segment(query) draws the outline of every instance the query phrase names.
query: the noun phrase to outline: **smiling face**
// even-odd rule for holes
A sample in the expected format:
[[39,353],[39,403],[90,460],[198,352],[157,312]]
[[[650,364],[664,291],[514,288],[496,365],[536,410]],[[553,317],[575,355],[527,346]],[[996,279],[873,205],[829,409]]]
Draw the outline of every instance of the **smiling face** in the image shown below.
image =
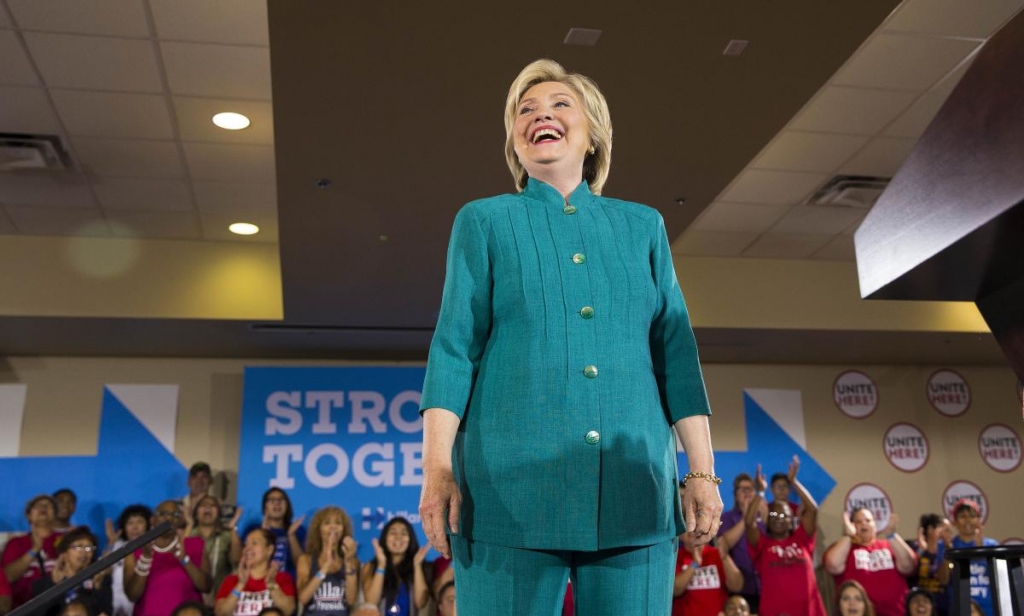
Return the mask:
[[866,607],[865,599],[860,590],[852,586],[847,586],[842,591],[839,598],[839,610],[841,616],[864,616]]
[[786,502],[782,501],[776,501],[769,505],[768,517],[766,521],[766,525],[769,536],[773,538],[779,539],[787,537],[792,529],[792,511]]
[[274,543],[268,543],[267,539],[261,528],[253,531],[246,537],[243,549],[243,556],[251,566],[261,564],[268,564],[273,556],[275,549]]
[[66,491],[62,491],[55,494],[54,498],[57,504],[57,510],[55,516],[57,520],[65,524],[69,521],[71,517],[74,513],[76,508],[76,499],[74,495]]
[[525,92],[517,108],[517,114],[513,129],[514,148],[520,162],[531,177],[543,177],[554,172],[563,171],[578,172],[582,179],[583,163],[591,143],[589,132],[589,123],[576,94],[569,86],[559,82],[543,82],[533,86]]
[[973,541],[977,530],[980,518],[974,509],[969,507],[962,507],[956,514],[954,520],[958,533],[962,539]]
[[170,522],[172,526],[164,535],[168,537],[176,534],[176,530],[185,527],[186,523],[181,506],[175,501],[166,501],[158,505],[154,512],[152,522],[154,527],[164,522]]
[[858,542],[862,544],[867,544],[873,542],[876,538],[877,531],[873,515],[868,509],[858,509],[850,519],[855,528]]
[[282,522],[286,514],[288,506],[287,496],[279,490],[272,490],[267,495],[264,502],[264,514],[270,521],[278,523]]
[[911,598],[908,604],[908,616],[931,616],[933,608],[933,604],[932,601],[928,595],[922,593],[918,593]]
[[395,523],[389,527],[384,538],[385,544],[390,555],[404,555],[408,549],[410,544],[410,534],[408,529],[405,524],[399,523]]
[[217,499],[211,496],[204,496],[197,504],[195,511],[197,522],[205,525],[214,524],[217,520],[219,516],[219,507]]

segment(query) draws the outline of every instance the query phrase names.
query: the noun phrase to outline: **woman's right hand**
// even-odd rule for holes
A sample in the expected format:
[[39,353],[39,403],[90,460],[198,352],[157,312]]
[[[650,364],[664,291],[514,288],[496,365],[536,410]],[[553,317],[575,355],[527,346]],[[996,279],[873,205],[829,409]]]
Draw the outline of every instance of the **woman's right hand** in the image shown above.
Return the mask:
[[105,522],[105,531],[108,547],[112,547],[121,537],[122,531],[115,528],[114,521],[108,518]]
[[238,566],[237,576],[240,584],[244,585],[248,582],[250,574],[250,565],[248,555],[243,553]]
[[448,468],[428,471],[424,468],[424,479],[419,510],[425,534],[431,546],[448,559],[452,557],[446,529],[450,527],[453,533],[457,533],[462,500],[462,497],[452,471]]

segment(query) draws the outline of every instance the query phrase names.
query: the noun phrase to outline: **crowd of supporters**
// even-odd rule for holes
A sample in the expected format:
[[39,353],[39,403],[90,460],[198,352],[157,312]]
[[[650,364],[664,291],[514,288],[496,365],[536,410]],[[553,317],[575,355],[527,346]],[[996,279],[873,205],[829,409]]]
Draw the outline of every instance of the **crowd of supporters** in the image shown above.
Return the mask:
[[[427,563],[428,546],[420,546],[411,523],[400,516],[389,520],[372,544],[373,558],[360,563],[351,518],[342,506],[327,505],[314,512],[307,526],[303,517],[295,518],[287,491],[271,487],[262,498],[262,521],[240,530],[241,508],[227,508],[209,492],[212,482],[210,466],[197,462],[189,472],[189,495],[179,500],[130,505],[106,525],[103,545],[91,528],[72,523],[77,498],[70,488],[32,498],[24,508],[28,531],[8,538],[0,559],[0,616],[83,571],[100,556],[99,549],[114,551],[166,521],[170,529],[112,566],[57,596],[33,613],[57,616],[241,616],[302,614],[312,616],[456,616],[455,581],[450,562],[442,557]],[[955,504],[952,522],[937,514],[922,514],[914,541],[905,541],[897,531],[898,516],[891,514],[888,528],[878,531],[871,511],[861,508],[844,515],[844,535],[820,552],[817,504],[798,479],[799,462],[795,457],[787,472],[774,474],[768,482],[758,466],[754,477],[741,473],[733,482],[734,509],[726,513],[716,542],[698,548],[685,533],[680,539],[674,588],[673,616],[829,616],[948,616],[950,564],[944,557],[945,549],[996,543],[983,537],[978,504],[966,499]],[[979,571],[971,594],[978,616],[993,616],[988,572]],[[562,615],[573,616],[571,582],[562,608]]]

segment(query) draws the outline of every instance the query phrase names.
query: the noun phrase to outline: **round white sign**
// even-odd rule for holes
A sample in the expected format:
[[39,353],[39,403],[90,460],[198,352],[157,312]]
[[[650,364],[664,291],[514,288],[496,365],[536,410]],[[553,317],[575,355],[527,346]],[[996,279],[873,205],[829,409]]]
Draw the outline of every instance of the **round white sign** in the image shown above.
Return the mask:
[[932,374],[928,380],[926,392],[930,403],[937,411],[947,416],[958,416],[967,411],[971,402],[971,394],[969,385],[963,377],[956,372],[948,369],[941,369]]
[[883,447],[886,457],[893,466],[902,471],[909,472],[915,472],[924,467],[929,458],[929,443],[923,432],[914,425],[907,423],[896,423],[889,428],[883,438]]
[[1011,427],[1001,424],[992,424],[983,429],[979,436],[978,446],[980,455],[985,463],[991,468],[999,472],[1012,472],[1020,466],[1022,458],[1021,443],[1020,437]]
[[942,497],[942,510],[950,520],[954,520],[953,510],[957,502],[962,499],[968,499],[972,500],[979,505],[981,512],[981,520],[983,524],[987,521],[988,513],[987,500],[981,488],[969,481],[965,480],[957,480],[950,484],[944,491]]
[[845,500],[845,511],[852,512],[856,509],[865,508],[872,512],[876,525],[876,529],[880,532],[888,525],[892,511],[892,502],[888,495],[877,485],[869,483],[861,483],[854,486],[847,494]]
[[862,372],[854,370],[849,370],[840,374],[835,381],[833,387],[833,398],[836,405],[843,413],[853,418],[861,419],[870,415],[877,409],[879,398],[877,386],[869,376]]

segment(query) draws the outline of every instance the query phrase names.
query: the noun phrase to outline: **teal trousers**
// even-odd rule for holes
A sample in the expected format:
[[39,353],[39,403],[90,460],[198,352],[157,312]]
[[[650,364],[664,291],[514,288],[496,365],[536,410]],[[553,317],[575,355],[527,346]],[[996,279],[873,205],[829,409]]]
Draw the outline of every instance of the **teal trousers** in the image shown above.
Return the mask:
[[456,603],[459,614],[466,616],[560,616],[568,579],[572,581],[576,616],[670,616],[677,547],[676,538],[650,546],[618,548],[588,552],[531,550],[514,548],[450,536],[456,585]]

